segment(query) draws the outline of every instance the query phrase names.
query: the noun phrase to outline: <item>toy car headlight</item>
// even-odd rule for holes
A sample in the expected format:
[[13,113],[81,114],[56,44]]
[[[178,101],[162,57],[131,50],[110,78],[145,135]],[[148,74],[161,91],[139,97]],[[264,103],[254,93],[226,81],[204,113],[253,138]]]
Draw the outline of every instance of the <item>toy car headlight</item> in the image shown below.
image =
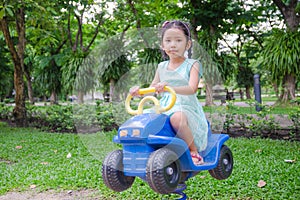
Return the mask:
[[132,137],[139,137],[141,133],[140,129],[133,129],[132,132]]
[[128,134],[128,130],[121,130],[119,133],[120,137],[126,137]]

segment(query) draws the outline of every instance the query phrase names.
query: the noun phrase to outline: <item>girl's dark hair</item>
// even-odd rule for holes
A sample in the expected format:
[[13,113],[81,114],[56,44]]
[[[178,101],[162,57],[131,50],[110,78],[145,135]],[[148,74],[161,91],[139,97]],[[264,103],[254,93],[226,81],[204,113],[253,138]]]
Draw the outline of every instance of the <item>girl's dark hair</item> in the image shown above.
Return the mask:
[[[187,40],[188,41],[192,41],[191,38],[191,34],[190,29],[188,24],[184,22],[177,20],[173,20],[175,21],[165,21],[162,26],[161,33],[161,38],[162,40],[166,31],[167,30],[171,28],[177,28],[183,31],[186,36]],[[168,58],[168,55],[162,49],[163,58],[166,59]],[[189,48],[188,53],[188,58],[191,58],[192,55],[191,48]]]

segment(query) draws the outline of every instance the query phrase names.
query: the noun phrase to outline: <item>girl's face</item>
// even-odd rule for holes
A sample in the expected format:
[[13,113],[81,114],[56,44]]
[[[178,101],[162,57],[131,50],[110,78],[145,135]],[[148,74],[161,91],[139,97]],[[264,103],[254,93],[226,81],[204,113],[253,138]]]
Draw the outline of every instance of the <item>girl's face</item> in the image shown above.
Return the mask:
[[173,58],[184,57],[184,55],[185,51],[189,49],[191,44],[191,41],[188,41],[186,36],[183,31],[183,30],[176,28],[171,28],[167,30],[166,30],[163,37],[162,44],[162,48],[166,53],[169,57],[171,59]]

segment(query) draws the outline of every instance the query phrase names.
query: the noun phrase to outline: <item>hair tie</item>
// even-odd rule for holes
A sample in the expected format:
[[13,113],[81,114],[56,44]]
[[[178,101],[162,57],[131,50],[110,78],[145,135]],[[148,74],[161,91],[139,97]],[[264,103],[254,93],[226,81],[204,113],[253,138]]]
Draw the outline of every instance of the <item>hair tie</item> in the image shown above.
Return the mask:
[[165,21],[162,26],[162,28],[165,28],[166,25],[170,23],[169,21]]

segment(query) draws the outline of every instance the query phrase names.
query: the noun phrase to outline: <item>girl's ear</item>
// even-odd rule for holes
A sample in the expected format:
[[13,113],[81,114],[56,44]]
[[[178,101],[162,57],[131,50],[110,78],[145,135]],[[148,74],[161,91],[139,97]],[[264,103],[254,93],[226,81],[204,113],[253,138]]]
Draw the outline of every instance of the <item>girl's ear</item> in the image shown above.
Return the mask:
[[189,50],[191,48],[192,42],[191,40],[188,40],[186,47],[186,50]]

